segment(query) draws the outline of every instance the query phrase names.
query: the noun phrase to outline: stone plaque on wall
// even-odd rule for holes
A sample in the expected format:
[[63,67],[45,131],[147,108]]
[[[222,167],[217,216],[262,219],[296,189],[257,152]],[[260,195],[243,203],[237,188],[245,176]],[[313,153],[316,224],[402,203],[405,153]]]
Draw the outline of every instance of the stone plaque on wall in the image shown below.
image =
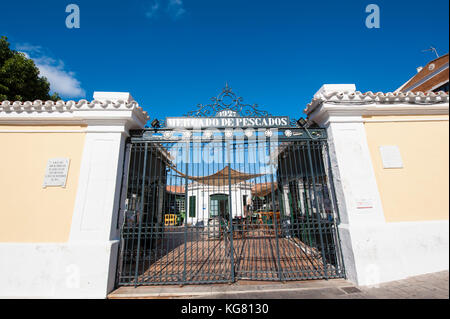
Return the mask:
[[69,165],[70,159],[66,158],[54,158],[48,160],[45,173],[43,185],[44,188],[49,186],[60,187],[65,187],[66,183]]
[[399,148],[395,145],[384,145],[386,146],[381,146],[379,147],[383,165],[383,168],[403,168],[403,163]]

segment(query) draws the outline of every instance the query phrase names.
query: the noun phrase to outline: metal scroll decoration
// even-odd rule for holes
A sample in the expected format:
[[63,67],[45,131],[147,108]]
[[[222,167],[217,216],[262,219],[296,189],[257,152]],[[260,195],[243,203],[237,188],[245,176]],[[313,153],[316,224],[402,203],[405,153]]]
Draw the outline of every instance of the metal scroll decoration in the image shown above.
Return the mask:
[[232,111],[244,117],[263,117],[272,116],[266,111],[259,110],[257,104],[247,104],[243,103],[243,98],[236,95],[228,85],[227,82],[225,87],[220,94],[216,97],[211,98],[213,103],[204,105],[199,103],[197,110],[192,111],[188,112],[185,116],[192,117],[209,117],[216,116],[218,112],[225,111]]

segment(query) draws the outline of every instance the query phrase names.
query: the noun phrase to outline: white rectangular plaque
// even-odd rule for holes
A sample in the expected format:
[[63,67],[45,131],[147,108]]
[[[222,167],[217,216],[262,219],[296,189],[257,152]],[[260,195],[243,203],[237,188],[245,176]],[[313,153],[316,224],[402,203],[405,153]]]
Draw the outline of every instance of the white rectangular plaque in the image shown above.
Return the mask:
[[379,147],[383,165],[383,168],[403,168],[403,164],[399,148],[395,145],[387,145],[385,146],[381,146]]
[[49,186],[64,187],[66,186],[66,183],[69,165],[70,159],[66,158],[54,158],[48,160],[45,173],[43,185],[44,188]]

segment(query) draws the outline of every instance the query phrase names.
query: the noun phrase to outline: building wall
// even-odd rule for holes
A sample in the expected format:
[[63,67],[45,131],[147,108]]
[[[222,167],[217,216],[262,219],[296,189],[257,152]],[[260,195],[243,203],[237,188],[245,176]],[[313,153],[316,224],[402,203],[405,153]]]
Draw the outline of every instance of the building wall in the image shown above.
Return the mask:
[[[91,102],[84,100],[78,102],[50,101],[18,102],[1,101],[0,109],[0,298],[105,298],[114,287],[119,243],[118,226],[120,192],[126,139],[129,130],[143,128],[149,117],[128,93],[101,93],[102,99]],[[66,187],[42,187],[48,158],[70,158]]]
[[[187,211],[186,215],[188,224],[195,224],[200,221],[206,222],[210,216],[210,196],[216,194],[228,194],[229,192],[228,185],[220,187],[214,186],[201,185],[192,188],[188,188],[188,196]],[[251,196],[251,184],[244,184],[241,188],[237,185],[233,185],[231,193],[232,215],[234,217],[244,215],[244,205],[242,196],[244,195]],[[189,217],[189,196],[196,196],[196,218]]]
[[[69,237],[80,169],[82,153],[85,139],[84,127],[79,125],[57,126],[12,126],[0,125],[0,145],[2,152],[0,159],[0,217],[2,221],[0,225],[0,242],[32,243],[39,242],[49,242],[58,243],[67,242]],[[51,187],[43,188],[44,175],[48,159],[60,157],[70,158],[66,187]]]
[[[404,116],[388,117],[351,117],[343,119],[339,116],[332,118],[327,128],[329,139],[331,163],[341,219],[339,230],[347,278],[358,285],[369,286],[417,275],[448,269],[448,248],[449,243],[448,220],[448,193],[442,192],[434,200],[438,202],[433,208],[440,210],[436,212],[422,209],[428,204],[421,199],[425,196],[432,199],[434,191],[424,182],[420,181],[427,166],[420,167],[420,158],[426,157],[425,150],[417,145],[426,143],[418,136],[423,133],[423,129],[417,129],[416,125],[424,120],[417,117],[405,118],[414,121],[405,122]],[[378,148],[382,145],[395,145],[399,146],[403,162],[403,169],[383,169]],[[424,127],[435,125],[439,133],[430,128],[431,134],[439,134],[444,137],[436,140],[432,149],[436,148],[448,154],[448,138],[439,123],[434,116],[430,116]],[[441,172],[437,177],[441,179],[438,183],[448,188],[447,166],[434,161],[434,169]],[[399,132],[404,125],[412,127]],[[422,191],[420,198],[415,194],[418,190]],[[409,167],[407,173],[399,173]],[[423,208],[416,210],[415,205]]]
[[[449,268],[449,243],[448,154],[449,150],[448,123],[448,94],[401,93],[357,92],[355,84],[327,85],[321,87],[305,110],[309,120],[327,128],[330,156],[330,163],[341,221],[338,227],[347,279],[359,285],[368,286],[422,274],[445,270]],[[379,146],[398,146],[403,165],[391,165],[398,168],[384,168]]]
[[[449,220],[449,133],[448,116],[437,116],[383,116],[365,117],[365,126],[368,144],[386,221],[391,222]],[[403,163],[403,168],[384,168],[379,148],[384,145],[395,145],[399,147]]]

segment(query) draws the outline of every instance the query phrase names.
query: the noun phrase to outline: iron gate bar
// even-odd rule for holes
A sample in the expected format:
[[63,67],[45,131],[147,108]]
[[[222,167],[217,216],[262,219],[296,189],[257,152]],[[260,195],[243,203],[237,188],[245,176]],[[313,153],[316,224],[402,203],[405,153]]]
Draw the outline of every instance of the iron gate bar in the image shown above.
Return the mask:
[[[235,269],[234,268],[234,256],[233,235],[233,224],[232,211],[233,213],[232,206],[232,201],[231,180],[231,169],[228,169],[228,189],[229,193],[228,197],[229,197],[228,201],[229,211],[228,213],[230,229],[229,229],[230,251],[231,274],[231,282],[234,282]],[[227,140],[226,144],[227,156],[227,162],[229,166],[231,162],[230,159],[230,154],[229,143]]]
[[[298,167],[296,166],[293,167],[292,162],[292,155],[291,157],[290,155],[289,160],[290,171],[293,176],[286,176],[287,182],[290,183],[291,179],[296,177],[299,173],[297,171]],[[289,209],[292,210],[291,214],[294,214],[295,216],[295,211],[292,206],[288,202]],[[296,199],[298,196],[296,189],[295,190],[293,200],[297,200]],[[282,182],[283,172],[281,172],[280,181],[283,184]],[[295,221],[291,221],[294,225],[294,231],[296,225]],[[300,268],[304,268],[302,266],[304,265],[300,264]],[[294,147],[294,154],[296,154],[296,151]],[[290,252],[293,249],[289,249]]]
[[[328,146],[326,143],[327,152],[326,152],[328,168],[329,182],[331,193],[332,205],[333,203],[336,218],[333,221],[334,228],[335,242],[339,243],[340,245],[340,236],[338,230],[337,232],[338,226],[339,223],[340,225],[340,216],[338,202],[337,204],[336,191],[334,185],[334,179],[331,164],[331,160],[329,152]],[[337,252],[340,262],[341,265],[344,265],[344,262],[342,253],[341,249],[337,249]],[[341,276],[344,277],[346,276],[345,271],[345,266],[338,270],[341,272]]]
[[[149,145],[145,144],[143,170],[142,187],[141,193],[140,210],[138,226],[138,239],[141,237],[142,225],[142,218],[144,210],[144,197],[145,183],[146,171],[148,150],[148,146]],[[135,277],[135,287],[137,286],[138,272],[140,253],[140,240],[138,240],[137,244],[137,254],[136,258]]]
[[[191,139],[184,141],[176,136],[169,138],[163,134],[167,129],[132,132],[130,140],[128,183],[125,188],[128,205],[122,224],[119,262],[118,285],[177,284],[232,282],[242,279],[261,280],[288,280],[330,278],[337,278],[345,275],[337,228],[339,221],[336,200],[333,186],[325,131],[321,129],[311,130],[292,128],[290,137],[282,129],[277,144],[271,141],[260,144],[258,140],[245,138],[212,143],[212,151],[222,153],[222,163],[194,163],[193,159],[206,148],[209,141]],[[204,195],[218,193],[226,194],[227,220],[222,226],[220,219],[217,229],[209,223],[212,205],[205,212],[201,209],[210,198]],[[166,214],[171,213],[173,204],[181,196],[167,192],[170,185],[184,185],[184,221],[180,226],[163,224]],[[251,181],[237,181],[231,168],[244,173],[260,172],[265,166],[259,161],[249,162],[251,154],[262,150],[271,157],[265,176],[254,177]],[[166,156],[179,141],[186,144],[184,170],[174,170]],[[210,185],[195,182],[189,183],[191,176],[209,176],[227,167],[229,171]],[[258,198],[258,185],[267,189],[268,194]],[[244,194],[253,200],[250,210],[244,198]],[[195,198],[192,218],[190,195]],[[252,218],[256,211],[262,224]],[[331,201],[331,208],[326,207],[326,200]]]
[[[274,225],[274,229],[276,241],[277,266],[278,267],[279,279],[281,281],[283,281],[283,277],[281,268],[280,257],[280,251],[278,239],[278,234],[277,219],[275,206],[274,193],[274,185],[273,170],[272,163],[270,163],[270,168],[271,172],[270,177],[271,175],[271,190],[272,204],[274,212],[274,219],[273,217]],[[268,142],[269,154],[272,152],[270,140]],[[280,213],[281,215],[281,210]]]
[[[116,224],[116,229],[121,230],[123,226],[121,222],[120,218],[124,216],[128,207],[126,202],[128,182],[128,176],[130,161],[129,162],[130,157],[131,143],[126,143],[125,150],[123,159],[122,174],[122,185],[120,193],[119,212],[117,215]],[[115,285],[117,286],[119,281],[119,277],[122,272],[123,245],[121,243],[121,237],[119,243],[119,255],[116,262],[116,268],[117,270],[115,278]]]
[[[322,248],[322,254],[323,262],[325,273],[325,278],[328,279],[328,276],[326,260],[324,249],[323,235],[322,230],[322,225],[319,207],[318,205],[318,201],[316,200],[315,202],[317,211],[315,212],[320,216],[316,216],[318,217],[318,225],[320,236],[320,240]],[[315,170],[314,170],[312,161],[311,156],[311,150],[310,143],[307,144],[308,148],[308,160],[310,165],[312,178],[313,188],[313,192],[315,193],[316,191],[315,174],[314,175]],[[313,195],[316,197],[316,194]]]
[[[277,176],[277,179],[279,175],[280,180],[279,184],[283,185],[282,176],[283,178],[283,173],[281,170],[283,166],[281,166],[280,172]],[[284,246],[284,245],[281,247],[283,247],[284,255],[288,255],[286,253],[286,249],[287,251],[288,247]],[[291,160],[290,162],[291,170],[289,171],[293,172]],[[281,211],[281,207],[280,209],[280,214],[283,214],[283,216],[285,215],[284,212]],[[285,210],[286,208],[286,206],[289,206],[289,203],[287,203],[287,205],[283,205],[284,207]],[[301,265],[300,263],[299,266],[302,270],[303,266],[302,263]],[[289,177],[287,177],[287,180],[289,180]],[[283,277],[284,277],[283,271],[282,273]],[[283,201],[280,201],[280,205],[282,202]],[[289,249],[289,253],[291,250]],[[281,196],[283,195],[281,194],[280,194]],[[291,209],[290,206],[289,209]],[[284,222],[282,221],[281,221],[282,223]],[[285,271],[287,271],[286,269]],[[286,172],[285,173],[286,175]]]
[[[184,253],[183,274],[183,282],[186,282],[187,276],[187,268],[186,270],[187,264],[187,224],[185,221],[184,242]],[[188,197],[188,180],[189,179],[185,178],[185,218],[187,218],[190,208],[190,203]],[[186,171],[186,175],[189,176],[188,164],[189,160],[188,158],[189,154],[188,150],[185,155],[186,157],[186,162],[185,167]],[[190,148],[190,142],[186,142],[187,150],[191,149]]]

